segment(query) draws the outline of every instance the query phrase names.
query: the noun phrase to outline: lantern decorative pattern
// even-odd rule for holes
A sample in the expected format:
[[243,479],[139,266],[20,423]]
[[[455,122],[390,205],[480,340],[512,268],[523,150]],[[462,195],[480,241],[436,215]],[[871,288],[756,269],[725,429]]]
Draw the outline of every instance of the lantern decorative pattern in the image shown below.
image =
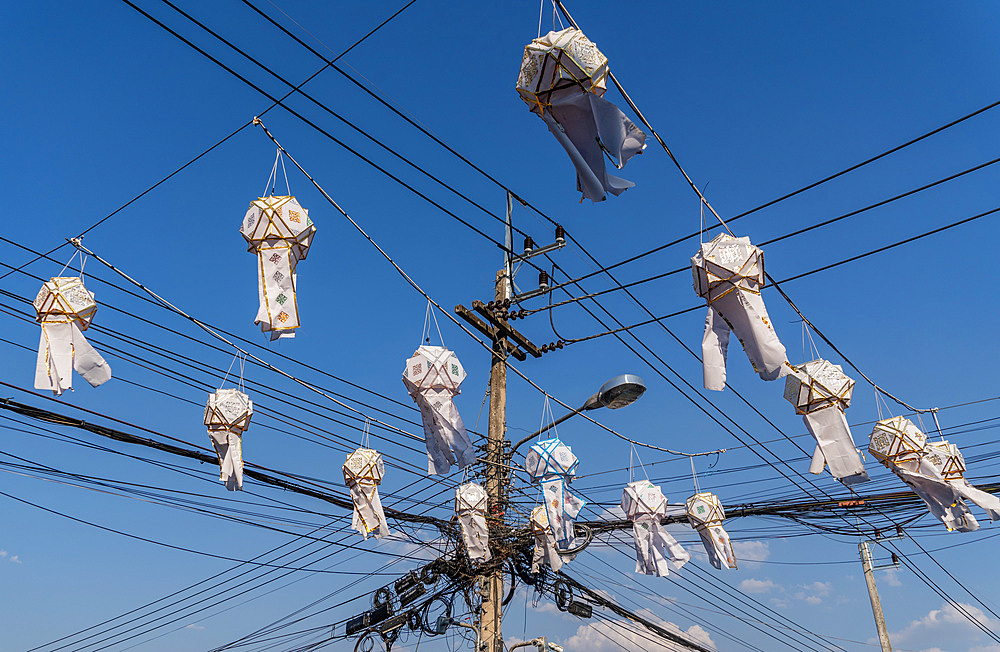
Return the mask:
[[360,448],[348,455],[342,468],[346,484],[350,489],[354,506],[352,528],[362,534],[366,540],[371,532],[378,539],[390,533],[378,492],[378,487],[384,475],[384,465],[381,454],[372,449]]
[[248,428],[253,412],[253,404],[248,395],[236,389],[220,389],[209,395],[204,414],[204,421],[216,452],[220,466],[220,479],[230,491],[242,490],[243,480],[243,461],[241,443],[242,434]]
[[903,416],[877,421],[870,438],[869,451],[902,480],[925,502],[930,512],[950,530],[969,532],[979,529],[978,521],[965,503],[966,499],[983,508],[992,520],[1000,519],[1000,498],[973,487],[964,477],[965,463],[958,448],[946,441],[928,443],[926,435],[914,424]]
[[428,456],[428,474],[448,474],[452,464],[457,464],[459,468],[464,468],[475,461],[475,451],[453,399],[460,391],[460,386],[467,374],[455,354],[445,347],[421,345],[407,362],[403,374],[403,381],[409,393],[418,406],[422,419]]
[[726,568],[737,569],[737,563],[731,542],[728,534],[722,526],[725,516],[723,507],[719,499],[714,493],[704,492],[691,496],[687,502],[687,514],[690,525],[697,530],[702,540],[710,561],[716,569]]
[[487,499],[487,494],[481,485],[474,483],[468,483],[457,486],[455,492],[455,509],[467,551],[471,561],[489,561],[491,557],[489,546],[489,535],[486,521]]
[[545,509],[553,533],[559,545],[564,547],[574,539],[574,520],[586,502],[570,493],[566,486],[575,475],[578,460],[569,447],[557,438],[539,441],[531,446],[526,456],[525,467],[533,482],[541,484]]
[[87,342],[82,332],[90,326],[97,309],[93,293],[86,289],[81,277],[54,277],[44,283],[33,303],[41,330],[37,359],[34,385],[36,389],[51,390],[57,396],[67,389],[72,389],[72,373],[74,369],[92,386],[97,387],[111,378],[111,368],[99,353]]
[[870,480],[865,470],[863,462],[853,440],[844,410],[849,406],[855,382],[843,373],[842,367],[820,358],[795,367],[786,378],[785,398],[795,406],[796,412],[802,416],[807,428],[816,440],[817,444],[809,470],[813,474],[821,474],[828,465],[831,475],[848,486]]
[[574,28],[568,28],[533,40],[525,49],[516,88],[530,110],[540,116],[570,158],[577,171],[577,185],[584,197],[596,202],[604,200],[608,192],[617,196],[636,184],[609,174],[605,167],[605,153],[620,170],[632,156],[643,152],[646,135],[614,104],[603,98],[609,73],[608,60],[582,32]]
[[535,543],[531,568],[532,574],[537,574],[540,570],[543,563],[549,565],[553,572],[558,572],[565,563],[573,560],[576,555],[560,555],[558,551],[548,516],[548,511],[545,507],[540,505],[531,510],[530,524]]
[[630,482],[624,488],[621,505],[628,519],[632,521],[637,563],[635,572],[663,577],[669,575],[668,559],[678,570],[690,559],[690,555],[666,530],[661,521],[665,514],[667,502],[660,487],[647,480]]
[[300,324],[296,297],[297,263],[306,258],[316,228],[305,209],[291,196],[272,196],[255,199],[250,205],[241,225],[240,232],[248,243],[248,251],[258,255],[258,268],[259,309],[255,321],[264,333],[270,333],[271,340],[294,337],[294,331]]
[[727,350],[731,331],[735,333],[754,369],[763,380],[772,381],[788,374],[786,351],[775,332],[761,296],[761,289],[765,283],[763,251],[750,243],[749,237],[736,237],[726,234],[720,234],[708,243],[702,243],[700,249],[691,260],[695,292],[706,300],[709,307],[702,344],[704,384],[706,389],[720,391],[725,388]]

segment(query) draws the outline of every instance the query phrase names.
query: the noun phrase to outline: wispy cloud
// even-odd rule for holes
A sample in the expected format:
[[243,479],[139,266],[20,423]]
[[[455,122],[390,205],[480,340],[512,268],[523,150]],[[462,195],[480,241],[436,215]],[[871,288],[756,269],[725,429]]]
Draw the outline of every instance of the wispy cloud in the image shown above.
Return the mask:
[[204,626],[195,624],[191,623],[193,624],[190,624],[186,625],[185,629],[192,630],[204,630],[205,628]]
[[770,579],[761,580],[753,578],[749,578],[741,581],[739,589],[747,593],[759,594],[783,589]]
[[[574,635],[562,642],[563,647],[568,650],[586,650],[590,652],[619,652],[622,648],[632,650],[642,650],[646,652],[674,652],[677,648],[677,644],[661,639],[662,643],[656,641],[657,637],[638,625],[629,621],[610,619],[601,621],[595,621],[579,627]],[[637,613],[667,630],[712,648],[716,647],[708,632],[696,624],[685,630],[674,623],[661,619],[649,610],[643,609]]]

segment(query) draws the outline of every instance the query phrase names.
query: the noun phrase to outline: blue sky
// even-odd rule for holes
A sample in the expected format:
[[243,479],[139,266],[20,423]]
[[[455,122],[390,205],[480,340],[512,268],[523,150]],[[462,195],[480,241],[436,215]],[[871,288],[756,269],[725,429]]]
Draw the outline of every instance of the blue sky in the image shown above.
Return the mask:
[[[568,6],[636,102],[722,216],[730,217],[829,175],[996,101],[998,12],[991,3],[706,4],[577,2]],[[122,3],[5,3],[4,93],[0,94],[7,207],[1,236],[36,250],[49,250],[88,227],[266,108],[271,102]],[[255,262],[237,231],[247,205],[263,191],[275,148],[259,129],[249,128],[85,236],[86,246],[193,315],[266,347],[261,357],[410,433],[421,433],[399,372],[419,341],[426,303],[296,170],[288,169],[289,185],[319,229],[308,258],[299,267],[300,331],[294,340],[268,344],[256,327]],[[227,494],[207,467],[77,430],[15,423],[3,412],[0,491],[72,517],[172,545],[246,561],[333,521],[326,535],[343,542],[289,564],[334,572],[297,572],[263,586],[241,567],[242,596],[208,609],[180,611],[171,625],[107,647],[164,650],[212,648],[324,597],[318,608],[365,596],[296,625],[301,629],[335,622],[366,609],[367,593],[417,563],[378,553],[428,555],[410,542],[361,540],[332,506],[249,482],[243,494]],[[655,142],[622,171],[637,187],[602,204],[579,203],[571,165],[553,138],[513,91],[523,46],[538,33],[537,3],[449,3],[420,0],[340,62],[434,134],[561,224],[603,265],[696,232],[699,201]],[[873,380],[915,406],[942,406],[941,425],[965,452],[973,482],[996,476],[996,400],[998,388],[994,248],[996,215],[783,286],[805,314]],[[712,579],[850,650],[877,649],[855,537],[821,533],[779,518],[730,519],[740,570],[712,570],[689,527],[675,533],[696,555],[690,566],[667,580],[633,576],[630,542],[595,545],[566,568],[583,581],[725,650],[744,649],[719,631],[762,649],[785,649],[732,611]],[[227,570],[234,563],[131,539],[0,497],[0,624],[7,649],[26,649],[92,625]],[[655,323],[633,331],[660,359],[649,365],[609,336],[515,365],[547,392],[572,405],[581,402],[608,378],[624,371],[642,375],[650,390],[634,407],[593,416],[636,440],[685,451],[731,450],[697,462],[700,484],[731,504],[810,499],[670,386],[678,376],[700,389],[701,364]],[[91,258],[88,283],[101,306],[94,324],[130,337],[87,331],[114,367],[115,379],[95,390],[78,378],[60,405],[4,386],[1,396],[105,424],[79,406],[207,447],[201,406],[233,359],[188,321],[105,283],[122,281]],[[492,243],[278,107],[263,117],[267,127],[358,223],[442,306],[489,299],[502,252]],[[741,219],[732,229],[759,243],[902,193],[996,158],[999,107],[822,186]],[[765,247],[768,273],[781,280],[996,208],[997,168],[992,165],[899,201]],[[340,485],[340,464],[363,430],[352,414],[270,372],[250,366],[245,374],[260,412],[243,439],[246,460]],[[314,97],[494,213],[502,216],[505,193],[330,69],[305,86]],[[898,546],[936,584],[995,631],[1000,623],[921,552],[918,543],[991,609],[998,612],[995,527],[977,510],[984,527],[974,534],[950,533],[926,515]],[[1000,650],[914,575],[906,570],[878,574],[885,614],[897,650]],[[828,475],[806,485],[808,462],[787,438],[806,432],[777,384],[761,382],[734,347],[729,381],[771,424],[728,391],[707,398],[791,466],[810,493],[849,497]],[[296,84],[315,72],[322,62],[235,0],[180,6]],[[576,487],[593,502],[585,517],[605,518],[628,480],[629,446],[579,417],[558,428],[581,461]],[[277,3],[308,35],[266,2],[260,6],[322,52],[343,50],[402,5],[289,2]],[[393,459],[381,488],[389,506],[447,516],[456,476],[422,479],[423,445],[375,428],[372,443]],[[299,96],[286,104],[489,236],[502,242],[502,225]],[[519,592],[504,622],[507,638],[546,634],[572,650],[611,650],[598,621],[581,621]],[[250,520],[294,533],[276,532],[129,496],[113,495],[14,473],[11,457],[198,501],[204,510],[245,509]],[[457,403],[467,425],[484,432],[489,355],[474,340],[439,315],[444,339],[470,372]],[[30,390],[39,326],[5,312],[0,315],[0,380]],[[272,93],[288,90],[163,4],[136,3]],[[656,316],[700,305],[686,272],[634,287],[634,295]],[[517,439],[539,427],[544,397],[512,373],[508,398],[508,437]],[[614,271],[623,283],[686,267],[698,244],[695,237]],[[688,459],[644,450],[642,459],[674,504],[693,491]],[[763,297],[792,362],[803,362],[799,319],[772,288]],[[863,447],[877,414],[872,387],[859,380],[847,417]],[[555,329],[570,339],[606,330],[577,304],[554,310]],[[697,351],[705,314],[701,308],[663,322],[677,338]],[[600,301],[624,325],[649,319],[642,307],[616,291]],[[583,250],[569,245],[554,260],[573,277],[596,269]],[[551,225],[519,206],[514,223],[541,243],[552,241]],[[23,270],[44,279],[57,274],[72,252],[67,246]],[[17,272],[0,279],[3,291],[33,298],[41,281]],[[539,344],[556,339],[544,311],[517,325]],[[868,456],[871,491],[901,490],[903,485]],[[34,258],[29,252],[0,241],[0,262],[16,267]],[[597,276],[582,283],[588,292],[607,289],[611,281]],[[67,436],[129,454],[129,458],[69,442]],[[24,311],[24,304],[4,294],[4,310]],[[447,640],[424,640],[427,650],[449,649]],[[817,339],[821,355],[841,364],[839,356]],[[518,284],[531,289],[534,275],[526,269]]]

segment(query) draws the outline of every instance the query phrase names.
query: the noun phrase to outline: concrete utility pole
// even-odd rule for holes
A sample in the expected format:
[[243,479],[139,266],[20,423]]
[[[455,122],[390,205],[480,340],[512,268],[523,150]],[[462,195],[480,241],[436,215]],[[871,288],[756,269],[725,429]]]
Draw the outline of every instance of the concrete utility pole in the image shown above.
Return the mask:
[[[496,329],[493,341],[493,351],[490,376],[490,403],[485,472],[490,520],[493,524],[501,524],[505,507],[503,500],[505,473],[504,474],[506,387],[506,357],[508,350],[505,333],[502,329]],[[480,638],[482,652],[503,652],[503,642],[501,630],[502,568],[498,567],[483,577],[481,586],[483,599],[481,607]],[[510,297],[510,280],[505,269],[497,272],[495,288],[495,301],[499,304]]]
[[859,549],[861,556],[865,578],[881,645],[883,652],[891,652],[892,649],[887,630],[874,576],[874,571],[871,554],[867,541],[861,541],[859,544]]

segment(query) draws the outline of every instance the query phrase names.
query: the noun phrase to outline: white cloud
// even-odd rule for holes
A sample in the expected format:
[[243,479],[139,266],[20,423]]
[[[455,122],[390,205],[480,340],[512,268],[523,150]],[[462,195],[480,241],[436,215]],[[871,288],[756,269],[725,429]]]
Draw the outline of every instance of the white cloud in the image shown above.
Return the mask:
[[[890,633],[890,640],[901,645],[911,644],[930,645],[926,650],[934,651],[934,646],[949,650],[965,649],[987,652],[994,652],[1000,650],[1000,645],[982,646],[984,635],[960,610],[950,603],[945,603],[938,609],[933,609],[920,618],[912,621],[902,630]],[[961,608],[989,629],[995,631],[1000,625],[1000,621],[988,617],[983,610],[970,604],[958,603]]]
[[890,568],[885,571],[883,575],[885,579],[886,585],[896,587],[902,586],[898,570],[894,568]]
[[18,555],[13,555],[8,558],[9,563],[10,562],[20,564],[22,563]]
[[815,606],[821,604],[824,598],[828,597],[832,591],[832,584],[829,582],[821,582],[817,581],[810,584],[804,585],[800,585],[801,590],[796,592],[793,596],[795,599],[803,601],[810,605]]
[[739,586],[740,590],[746,593],[752,593],[756,594],[769,592],[773,590],[779,590],[781,587],[769,579],[761,580],[749,578],[742,581]]
[[194,624],[188,624],[185,628],[185,629],[194,630],[204,630],[205,628],[206,627],[200,625]]
[[8,554],[9,553],[5,550],[0,550],[0,558],[3,558],[7,556]]
[[759,562],[768,560],[770,556],[769,543],[763,541],[750,540],[746,541],[733,541],[732,545],[738,561],[755,562]]
[[[586,650],[590,652],[619,652],[622,648],[647,652],[674,652],[677,648],[675,644],[659,637],[641,626],[629,621],[615,619],[611,621],[595,621],[579,627],[574,635],[561,643],[566,650]],[[698,625],[693,625],[685,631],[673,623],[660,618],[648,610],[640,610],[638,614],[669,631],[685,637],[708,647],[716,647],[707,631]]]

